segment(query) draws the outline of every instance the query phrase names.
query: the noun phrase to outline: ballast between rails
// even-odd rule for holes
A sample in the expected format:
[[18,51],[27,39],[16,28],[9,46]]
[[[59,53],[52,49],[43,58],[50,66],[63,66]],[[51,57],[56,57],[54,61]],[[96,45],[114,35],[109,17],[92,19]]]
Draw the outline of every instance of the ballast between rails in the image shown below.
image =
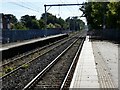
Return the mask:
[[71,71],[71,69],[72,69],[74,64],[80,53],[85,39],[83,37],[83,39],[76,54],[70,67],[65,77],[61,86],[60,85],[60,90],[63,90],[66,82],[67,82],[67,79]]
[[[0,78],[1,79],[2,79],[8,76],[21,68],[22,66],[31,62],[43,55],[49,52],[53,49],[59,46],[58,44],[57,46],[42,54],[29,61],[24,63],[15,69],[1,77]],[[41,49],[45,49],[45,48],[55,44],[62,41],[61,39],[60,41],[58,41],[54,43],[44,47]],[[71,40],[73,38],[69,38],[71,39],[66,40],[63,42],[61,43],[63,44],[67,41]],[[23,56],[24,58],[24,55]]]
[[2,47],[0,47],[0,51],[2,54],[2,59],[5,60],[13,57],[24,53],[28,51],[33,50],[35,48],[37,48],[46,44],[46,43],[55,41],[63,38],[69,35],[66,33],[62,34],[54,35],[51,36],[39,38],[28,40],[23,41],[19,42],[10,43],[5,45],[2,45]]
[[[48,70],[51,69],[52,66],[57,62],[58,58],[60,58],[69,48],[72,47],[77,40],[81,38],[80,36],[71,44],[59,55],[43,70],[30,82],[22,90],[28,90],[29,89],[31,89],[38,81]],[[77,55],[79,54],[81,48],[84,41],[84,39],[82,41],[81,45],[80,45],[79,50],[77,52],[75,56],[74,60],[77,58]],[[63,83],[61,87],[63,87],[64,85]],[[72,65],[71,65],[71,68],[72,68]],[[66,80],[64,81],[65,82]],[[74,63],[74,62],[73,62]],[[66,79],[66,78],[65,78]]]
[[44,49],[57,43],[63,41],[61,40],[65,40],[64,39],[60,40],[59,40],[55,42],[41,48],[37,49],[35,49],[35,50],[31,52],[32,51],[24,53],[22,56],[15,58],[11,61],[9,61],[1,65],[0,66],[1,67],[2,67],[10,63],[22,58],[36,52]]
[[[55,48],[48,53],[46,53],[47,54],[41,56],[40,58],[36,58],[37,59],[32,62],[32,61],[29,63],[27,63],[25,64],[29,66],[25,67],[24,67],[25,65],[21,68],[15,72],[5,76],[5,77],[0,78],[0,79],[4,79],[2,80],[4,84],[2,88],[2,89],[9,88],[9,89],[13,88],[13,87],[17,89],[21,89],[21,90],[32,80],[37,76],[39,72],[43,71],[52,61],[53,63],[53,60],[57,57],[72,43],[77,39],[80,38],[66,53],[62,55],[59,59],[63,57],[63,56],[67,54],[68,56],[67,52],[71,50],[72,48],[73,52],[75,47],[76,51],[74,52],[74,56],[72,56],[71,60],[73,59],[77,51],[77,49],[78,49],[82,39],[81,38],[80,36],[84,35],[80,33],[78,34],[76,34],[67,39],[68,43],[67,41],[66,43],[64,39],[65,44],[64,42],[64,44],[60,44],[60,43],[56,45],[53,45],[57,48]],[[59,60],[56,60],[56,63],[54,64],[55,66],[59,63],[57,61]],[[43,54],[43,52],[38,55],[37,53],[37,56],[35,54],[35,57],[36,57],[42,54]],[[48,71],[46,72],[48,72],[52,69],[54,68],[51,65],[51,69]],[[66,76],[67,70],[68,72],[68,69],[64,72],[66,72],[64,75]],[[66,68],[70,68],[69,67],[71,64],[66,65],[69,66]],[[45,73],[45,75],[47,74],[49,73]],[[71,61],[70,61],[71,63],[73,62]],[[42,64],[43,62],[44,64],[44,65]],[[60,81],[61,83],[63,82],[61,81]],[[78,44],[79,41],[79,46]],[[46,50],[44,51],[46,52]],[[64,58],[63,60],[65,60]],[[60,63],[59,65],[61,65]],[[22,75],[21,73],[22,71]],[[53,49],[53,46],[52,47]]]

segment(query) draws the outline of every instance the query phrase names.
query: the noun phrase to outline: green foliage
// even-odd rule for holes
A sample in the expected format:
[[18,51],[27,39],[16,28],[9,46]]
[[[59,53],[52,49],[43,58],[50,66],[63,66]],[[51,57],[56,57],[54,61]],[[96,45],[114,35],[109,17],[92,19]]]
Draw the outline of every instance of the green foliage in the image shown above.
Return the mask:
[[25,26],[26,27],[30,29],[39,29],[39,22],[36,20],[35,16],[32,16],[26,15],[21,17],[21,21]]
[[89,30],[94,29],[102,29],[104,24],[106,27],[107,28],[120,28],[120,2],[87,2],[89,3],[84,3],[86,4],[79,9],[83,12],[83,16],[85,16],[87,20],[87,25],[88,23]]
[[21,30],[28,30],[27,26],[26,28],[25,25],[23,23],[19,22],[17,23],[13,26],[14,29]]
[[30,29],[39,29],[39,22],[36,20],[34,19],[31,21],[32,25]]
[[12,67],[8,67],[5,69],[5,73],[8,73],[12,71],[14,69]]
[[[47,13],[47,28],[51,29],[50,28],[65,29],[69,29],[70,26],[70,29],[74,29],[79,30],[83,28],[85,24],[84,23],[83,21],[78,19],[78,18],[73,17],[72,19],[64,20],[60,17],[61,18],[58,18],[55,16],[49,13]],[[15,19],[15,16],[12,15],[13,19],[14,17],[13,21],[11,22],[15,22],[11,24],[13,30],[15,29],[22,30],[37,29],[45,29],[45,14],[44,12],[39,20],[37,20],[35,16],[31,16],[27,15],[22,16],[19,22]]]
[[65,28],[65,26],[64,26],[66,23],[61,17],[57,19],[56,22],[57,23],[62,26],[61,27],[61,28]]
[[107,23],[107,28],[119,28],[120,30],[120,2],[112,2],[108,4],[108,8],[109,10],[107,12],[107,16],[106,14],[107,20],[106,25]]
[[39,28],[42,29],[46,28],[45,27],[45,21],[43,19],[39,19],[41,20],[38,20],[39,24]]
[[85,24],[84,22],[76,17],[71,17],[73,18],[68,17],[66,20],[66,21],[69,25],[68,29],[69,28],[71,30],[80,30],[84,28]]
[[24,69],[28,68],[30,66],[28,64],[24,64],[24,66],[23,64],[21,68]]
[[50,22],[47,26],[48,29],[52,28],[56,28],[54,27],[56,26],[51,23]]
[[13,15],[12,14],[8,14],[10,17],[10,22],[14,24],[18,22],[17,18]]
[[55,28],[61,28],[61,25],[56,23],[55,24]]
[[[48,27],[50,23],[50,25],[53,24],[54,28],[58,28],[58,24],[59,26],[60,27],[65,29],[64,23],[65,24],[66,23],[62,18],[58,18],[55,16],[49,13],[47,13],[47,23]],[[43,13],[41,19],[45,21],[45,13]],[[52,26],[51,28],[53,28]],[[57,24],[57,25],[56,26],[56,24]],[[49,28],[50,28],[50,27],[49,26]]]

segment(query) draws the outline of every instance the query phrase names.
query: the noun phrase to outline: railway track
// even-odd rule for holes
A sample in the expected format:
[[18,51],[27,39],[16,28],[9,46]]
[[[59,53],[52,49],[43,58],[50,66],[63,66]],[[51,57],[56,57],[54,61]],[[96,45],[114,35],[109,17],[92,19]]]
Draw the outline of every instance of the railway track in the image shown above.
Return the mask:
[[58,56],[56,55],[58,55],[70,44],[75,40],[76,40],[76,37],[73,38],[69,40],[71,41],[64,43],[65,44],[58,46],[60,47],[56,47],[50,51],[48,52],[50,53],[46,53],[39,57],[33,59],[35,60],[31,61],[30,61],[24,64],[24,67],[23,65],[11,72],[7,74],[0,79],[2,79],[3,87],[1,88],[6,89],[6,88],[9,89],[14,89],[12,88],[17,89],[21,89],[31,80],[41,71],[50,63],[51,63],[54,58]]
[[70,36],[61,40],[55,42],[50,44],[43,47],[38,48],[34,50],[28,52],[18,56],[19,57],[14,57],[10,59],[6,60],[3,60],[2,64],[3,63],[0,67],[1,69],[2,67],[2,71],[0,72],[2,77],[3,76],[7,75],[7,73],[9,73],[17,69],[23,65],[24,64],[32,60],[36,57],[38,56],[38,57],[42,55],[43,54],[47,53],[48,52],[54,48],[60,45],[61,44],[65,43],[70,37],[72,38],[74,34],[70,34]]
[[[25,57],[23,56],[27,56],[39,50],[44,49],[47,47],[51,46],[51,44],[53,44],[52,45],[57,43],[65,39],[65,38],[56,42],[54,42],[48,45],[43,47],[42,47],[29,51],[26,52],[21,54],[17,54],[17,55],[13,57],[8,59],[2,59],[4,60],[0,61],[1,63],[0,67],[7,65],[9,63],[11,63],[19,59]],[[78,33],[76,32],[72,33],[71,34],[70,32],[69,37],[75,36],[74,35]],[[66,40],[68,38],[67,36]]]
[[58,90],[69,89],[69,86],[72,78],[76,63],[77,63],[78,57],[80,53],[84,40],[85,39],[79,39],[75,41],[68,47],[57,57],[42,71],[30,82],[22,89],[25,90],[35,90],[46,89],[44,88],[49,89],[53,89]]
[[9,72],[14,70],[20,67],[24,64],[30,61],[34,60],[34,58],[38,57],[48,52],[54,48],[60,45],[61,44],[65,43],[68,39],[66,38],[64,39],[63,39],[48,45],[41,48],[38,48],[23,55],[15,58],[12,60],[7,60],[9,61],[5,63],[0,66],[0,68],[4,69],[2,71],[3,76],[5,76],[6,73],[10,73]]

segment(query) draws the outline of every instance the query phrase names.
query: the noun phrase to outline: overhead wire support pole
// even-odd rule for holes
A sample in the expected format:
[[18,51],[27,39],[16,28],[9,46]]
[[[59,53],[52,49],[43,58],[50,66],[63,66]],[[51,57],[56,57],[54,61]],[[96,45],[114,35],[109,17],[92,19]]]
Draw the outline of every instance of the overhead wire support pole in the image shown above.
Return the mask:
[[[45,6],[45,23],[46,35],[47,37],[47,12],[46,7],[48,6],[52,7],[53,6],[70,6],[81,5],[85,5],[83,4],[56,4],[46,5],[45,3],[44,8]],[[49,7],[48,11],[50,9]]]
[[46,33],[45,31],[45,36],[47,36],[47,11],[51,8],[51,5],[48,9],[48,10],[46,9],[46,5],[44,5],[45,9],[45,27]]
[[43,5],[46,6],[68,6],[81,5],[85,5],[83,4],[52,4],[50,5]]
[[46,32],[45,34],[47,37],[47,16],[46,5],[44,5],[45,9],[45,28]]

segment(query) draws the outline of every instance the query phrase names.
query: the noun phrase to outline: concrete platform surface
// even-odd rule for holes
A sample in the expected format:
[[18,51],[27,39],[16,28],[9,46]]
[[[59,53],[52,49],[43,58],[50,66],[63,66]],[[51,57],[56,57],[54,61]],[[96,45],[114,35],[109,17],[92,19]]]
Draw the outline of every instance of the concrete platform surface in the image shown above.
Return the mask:
[[52,38],[58,37],[66,34],[59,34],[57,35],[53,35],[41,38],[34,39],[22,41],[23,42],[16,42],[7,44],[3,44],[1,48],[0,46],[0,51],[6,50],[11,48],[23,45],[32,43],[45,40]]
[[81,53],[79,57],[78,63],[77,63],[75,71],[70,85],[70,89],[76,88],[80,89],[81,88],[89,88],[94,89],[92,88],[98,89],[102,88],[106,90],[114,90],[118,88],[118,44],[115,44],[111,42],[105,41],[92,41],[92,43],[89,39],[89,37],[88,35],[83,45],[83,47]]
[[99,85],[97,72],[94,58],[93,53],[92,47],[92,43],[90,42],[89,41],[88,37],[87,37],[83,45],[83,47],[78,61],[73,77],[70,87],[71,88],[99,88]]
[[[118,44],[115,44],[111,42],[105,41],[93,41],[92,44],[94,54],[95,60],[97,64],[97,69],[99,73],[100,76],[98,77],[101,77],[102,74],[104,77],[106,76],[106,78],[100,79],[102,78],[99,78],[101,82],[102,81],[100,84],[102,85],[100,86],[104,88],[106,84],[106,87],[114,88],[118,88]],[[104,86],[103,87],[103,82],[104,82]],[[104,81],[105,79],[106,81],[105,83]],[[108,83],[110,82],[113,84]],[[100,68],[101,67],[103,68]]]

